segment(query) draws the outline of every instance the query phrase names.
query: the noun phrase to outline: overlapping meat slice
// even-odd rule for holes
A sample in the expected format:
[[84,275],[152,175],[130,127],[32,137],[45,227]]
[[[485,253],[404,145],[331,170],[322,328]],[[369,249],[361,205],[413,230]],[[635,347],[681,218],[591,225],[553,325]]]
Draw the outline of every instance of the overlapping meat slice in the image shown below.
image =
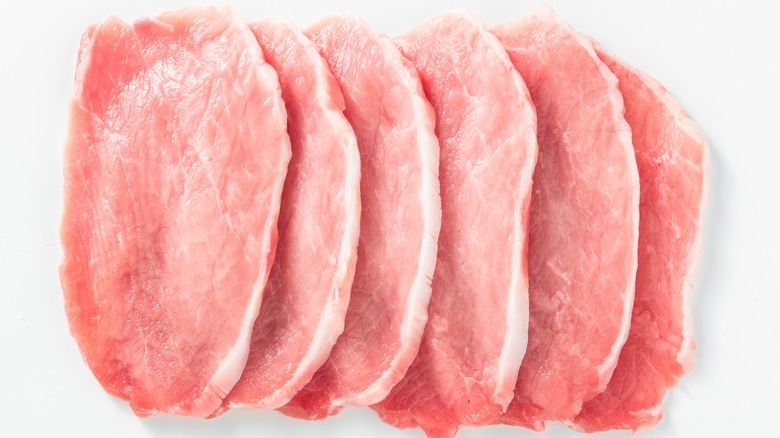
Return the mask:
[[633,314],[628,337],[606,391],[586,403],[573,423],[575,427],[589,432],[613,429],[648,429],[659,421],[663,413],[662,401],[667,389],[673,386],[693,366],[694,338],[689,295],[693,285],[702,233],[701,223],[709,168],[708,148],[704,136],[673,97],[653,78],[629,66],[597,47],[599,56],[617,77],[625,103],[625,117],[631,127],[640,180],[640,199],[639,256]]
[[526,82],[537,110],[538,122],[539,158],[534,175],[531,208],[529,250],[530,314],[527,352],[519,373],[514,400],[502,418],[502,422],[542,429],[546,420],[571,419],[579,413],[582,403],[604,390],[612,374],[629,329],[637,262],[639,185],[629,126],[623,117],[623,103],[616,78],[598,58],[590,42],[558,19],[549,8],[539,13],[495,28],[494,32],[505,46],[514,65]]
[[434,133],[434,114],[424,95],[417,72],[389,39],[376,33],[364,21],[344,16],[334,16],[326,19],[304,32],[318,47],[339,84],[345,99],[345,114],[356,134],[361,160],[361,191],[362,213],[356,272],[343,333],[332,350],[330,357],[309,383],[281,410],[288,415],[309,419],[320,418],[335,413],[345,404],[368,405],[381,401],[403,376],[416,355],[426,320],[431,278],[434,269],[441,214],[438,186],[438,143]]
[[360,178],[360,159],[354,132],[343,114],[344,102],[340,89],[314,44],[287,21],[266,20],[250,25],[269,63],[278,73],[288,116],[288,131],[291,140],[292,157],[284,188],[279,221],[279,243],[260,312],[254,327],[248,361],[241,378],[224,402],[232,406],[249,406],[257,408],[277,408],[285,404],[309,381],[316,370],[324,363],[343,328],[355,268],[360,216],[359,182]]
[[65,156],[65,200],[61,231],[64,259],[60,272],[70,328],[90,368],[108,392],[128,400],[137,415],[150,415],[159,411],[198,416],[211,416],[238,379],[246,361],[252,325],[258,312],[276,238],[276,220],[290,152],[285,110],[275,72],[265,62],[250,30],[225,9],[193,8],[138,21],[131,26],[113,17],[90,27],[82,39]]
[[399,427],[422,427],[429,436],[452,436],[460,424],[479,425],[495,422],[512,399],[517,373],[526,347],[528,315],[527,238],[532,175],[537,155],[535,112],[528,91],[497,38],[471,17],[449,13],[418,27],[396,40],[402,51],[419,70],[425,91],[436,112],[436,131],[441,147],[440,177],[443,216],[428,322],[418,356],[406,375],[385,400],[374,406],[384,421]]

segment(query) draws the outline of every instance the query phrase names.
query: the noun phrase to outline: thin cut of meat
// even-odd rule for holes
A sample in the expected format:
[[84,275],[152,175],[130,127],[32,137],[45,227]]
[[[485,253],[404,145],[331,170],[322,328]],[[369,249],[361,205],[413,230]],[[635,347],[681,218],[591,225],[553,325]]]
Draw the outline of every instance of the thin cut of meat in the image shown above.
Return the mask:
[[255,322],[248,361],[241,378],[224,402],[232,406],[250,406],[256,408],[277,408],[287,403],[310,379],[327,358],[343,329],[356,262],[360,215],[359,183],[360,179],[360,159],[354,132],[343,114],[344,102],[340,89],[314,44],[291,24],[283,20],[267,20],[250,25],[270,65],[278,72],[287,112],[292,156],[284,188],[279,221],[279,242],[259,316]]
[[431,279],[435,266],[441,211],[438,189],[438,144],[434,131],[434,113],[424,95],[417,72],[389,39],[376,33],[362,20],[334,15],[304,32],[318,47],[341,87],[345,100],[345,114],[356,134],[361,161],[361,179],[360,186],[362,207],[357,267],[344,329],[329,358],[307,386],[280,410],[291,416],[312,419],[334,414],[344,405],[368,405],[381,401],[403,376],[416,355],[426,321]]
[[530,316],[527,352],[519,373],[515,397],[501,421],[542,430],[546,420],[568,420],[577,415],[583,403],[604,390],[612,374],[629,329],[637,262],[639,183],[630,130],[623,116],[623,103],[616,78],[598,58],[590,42],[556,17],[549,7],[537,13],[494,29],[517,69],[528,85],[538,115],[539,160],[534,173],[531,209],[529,250]]
[[635,431],[652,427],[660,420],[663,410],[661,402],[667,389],[673,386],[693,366],[695,346],[690,301],[702,235],[702,212],[707,190],[709,155],[705,137],[679,104],[657,81],[597,48],[599,55],[619,80],[619,86],[625,101],[625,118],[631,126],[640,179],[640,213],[639,256],[635,298],[630,331],[611,380],[605,392],[586,403],[574,422],[574,427],[590,432],[612,429],[630,429]]
[[65,156],[65,200],[61,231],[64,259],[60,272],[70,329],[93,373],[108,392],[129,401],[133,410],[142,416],[165,412],[205,417],[214,413],[240,376],[247,357],[252,326],[257,316],[276,241],[276,223],[290,152],[285,109],[275,71],[265,63],[252,33],[226,9],[191,8],[128,24],[113,17],[90,27],[82,38]]
[[454,436],[459,424],[480,425],[495,422],[510,402],[527,341],[528,311],[527,239],[532,176],[537,157],[536,116],[528,90],[496,37],[470,16],[448,13],[416,28],[397,40],[402,51],[419,70],[425,91],[436,112],[436,131],[441,147],[440,175],[443,216],[428,322],[419,354],[406,375],[385,400],[374,406],[384,421],[399,427],[422,427],[429,436]]

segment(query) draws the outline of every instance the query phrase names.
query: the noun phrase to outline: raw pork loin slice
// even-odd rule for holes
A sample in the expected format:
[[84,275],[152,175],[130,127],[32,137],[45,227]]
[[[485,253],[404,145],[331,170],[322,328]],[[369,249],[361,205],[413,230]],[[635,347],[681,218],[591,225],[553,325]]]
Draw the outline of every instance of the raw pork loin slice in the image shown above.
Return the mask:
[[285,111],[276,74],[265,62],[251,31],[226,9],[193,8],[138,21],[132,27],[114,17],[90,27],[82,38],[65,158],[65,202],[61,230],[64,259],[60,272],[69,326],[91,370],[109,393],[129,400],[134,411],[143,417],[159,411],[205,417],[214,413],[240,376],[247,357],[252,326],[257,315],[276,240],[276,222],[290,151]]
[[384,401],[375,406],[383,420],[399,427],[421,426],[429,436],[450,436],[455,434],[459,424],[478,425],[495,422],[510,402],[527,341],[528,311],[527,238],[532,175],[537,155],[535,111],[526,87],[497,38],[471,17],[449,13],[418,27],[397,40],[402,51],[419,70],[425,91],[436,112],[436,130],[441,146],[440,174],[443,216],[428,322],[419,354],[404,378]]
[[318,47],[340,85],[345,98],[345,114],[356,134],[361,158],[361,192],[362,212],[357,267],[343,334],[336,343],[329,358],[307,386],[281,410],[288,415],[310,419],[321,418],[336,413],[344,404],[368,405],[381,401],[403,376],[416,355],[427,317],[431,278],[435,266],[441,211],[438,189],[438,144],[434,131],[434,114],[422,90],[417,72],[389,39],[376,33],[362,20],[337,15],[325,20],[305,32]]
[[314,44],[288,22],[268,20],[250,25],[269,63],[278,73],[288,116],[288,129],[293,153],[284,188],[279,221],[279,243],[260,312],[255,323],[247,365],[239,381],[225,400],[231,406],[249,406],[257,408],[277,408],[285,404],[309,381],[316,370],[324,363],[343,328],[355,267],[360,215],[359,183],[360,179],[360,160],[354,133],[342,112],[344,104],[340,89]]
[[597,48],[600,57],[618,78],[626,109],[625,117],[632,129],[634,145],[640,178],[640,213],[639,258],[632,322],[628,337],[606,391],[585,404],[573,426],[590,432],[612,429],[628,429],[637,430],[650,428],[660,420],[663,410],[661,403],[667,388],[672,387],[693,365],[694,342],[689,295],[693,285],[702,233],[701,221],[707,185],[709,163],[708,150],[704,136],[676,101],[658,82]]
[[616,78],[598,58],[590,42],[558,19],[549,8],[539,13],[494,29],[529,88],[538,114],[539,160],[534,173],[529,246],[530,316],[527,352],[520,370],[514,399],[501,421],[542,430],[545,420],[565,420],[574,418],[584,402],[604,390],[612,374],[629,329],[637,262],[639,183],[629,127],[623,116],[623,105]]

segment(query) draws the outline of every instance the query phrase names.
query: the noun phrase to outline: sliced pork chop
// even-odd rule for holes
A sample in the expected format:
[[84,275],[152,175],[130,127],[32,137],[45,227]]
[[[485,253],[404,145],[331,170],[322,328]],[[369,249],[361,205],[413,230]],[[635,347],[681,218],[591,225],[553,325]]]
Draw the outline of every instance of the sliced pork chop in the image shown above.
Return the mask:
[[142,417],[159,411],[205,417],[214,413],[240,376],[246,360],[252,326],[257,315],[276,240],[276,221],[290,152],[285,109],[275,71],[265,63],[251,31],[226,9],[193,8],[141,20],[130,26],[114,17],[89,27],[81,43],[65,158],[65,200],[61,231],[64,259],[60,272],[70,329],[93,373],[108,392],[130,401],[133,410]]
[[424,95],[417,72],[389,39],[376,33],[362,20],[334,15],[304,32],[318,47],[341,87],[345,100],[345,114],[356,134],[361,160],[361,195],[362,209],[357,267],[344,329],[329,358],[307,386],[281,410],[291,416],[312,419],[334,414],[344,405],[368,405],[381,401],[403,376],[417,353],[427,317],[431,278],[434,269],[441,216],[441,208],[438,190],[438,144],[434,131],[434,113]]
[[425,91],[436,112],[436,131],[441,147],[440,175],[443,216],[428,322],[418,356],[404,378],[384,401],[374,406],[384,421],[399,427],[420,426],[430,436],[452,436],[460,424],[479,425],[495,422],[512,399],[518,370],[526,348],[528,315],[527,239],[532,175],[537,156],[535,111],[526,87],[497,38],[470,16],[446,14],[420,26],[397,39],[400,48],[419,70]]
[[705,137],[673,97],[653,78],[625,64],[597,47],[599,56],[619,79],[619,86],[625,101],[625,117],[631,127],[640,180],[640,213],[639,256],[634,307],[629,335],[606,391],[586,403],[574,422],[575,427],[589,432],[613,429],[648,429],[659,421],[663,413],[662,401],[668,387],[672,387],[693,365],[694,344],[689,295],[693,285],[702,233],[701,223],[708,178],[709,154]]
[[639,182],[629,126],[623,117],[623,105],[616,78],[598,58],[590,42],[557,18],[549,7],[536,14],[495,28],[494,32],[505,46],[514,65],[525,80],[537,109],[538,122],[539,156],[533,179],[529,248],[530,316],[527,352],[520,370],[514,399],[501,421],[542,430],[545,420],[572,419],[580,411],[582,403],[604,390],[612,374],[629,329],[637,262]]
[[324,363],[343,328],[356,262],[360,215],[359,183],[360,179],[360,159],[354,132],[343,114],[344,102],[340,89],[314,44],[291,24],[282,20],[267,20],[250,25],[270,65],[278,72],[288,116],[288,131],[291,140],[292,157],[284,188],[279,221],[279,242],[260,313],[255,323],[248,361],[241,378],[224,402],[232,406],[249,406],[257,408],[277,408],[285,404],[309,381],[316,370]]

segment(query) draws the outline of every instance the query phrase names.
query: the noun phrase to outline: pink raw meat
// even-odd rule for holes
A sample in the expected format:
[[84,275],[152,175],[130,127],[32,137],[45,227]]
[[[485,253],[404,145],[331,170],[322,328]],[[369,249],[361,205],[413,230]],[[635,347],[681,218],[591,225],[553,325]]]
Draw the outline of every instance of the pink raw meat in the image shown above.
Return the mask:
[[146,416],[159,411],[204,417],[213,414],[239,378],[248,353],[251,330],[259,308],[276,241],[276,221],[290,152],[285,110],[275,72],[264,61],[252,33],[226,9],[192,8],[137,21],[132,27],[113,16],[89,28],[82,39],[65,154],[65,202],[61,230],[64,258],[60,273],[71,331],[93,373],[108,392],[129,401],[136,414]]
[[287,21],[269,20],[256,23],[251,26],[268,62],[277,70],[288,115],[288,128],[293,154],[284,188],[279,221],[279,239],[275,260],[264,295],[262,306],[254,328],[248,362],[241,378],[224,402],[231,406],[250,406],[256,408],[277,408],[288,402],[311,378],[324,362],[342,331],[355,269],[360,217],[360,159],[354,132],[342,113],[344,102],[340,89],[314,44]]
[[637,430],[650,428],[660,420],[663,410],[661,402],[668,387],[672,387],[693,366],[695,346],[689,296],[693,285],[702,233],[703,204],[706,196],[709,165],[709,153],[704,135],[670,94],[654,79],[596,48],[599,55],[619,80],[619,86],[625,101],[625,117],[632,129],[634,146],[640,177],[640,212],[639,259],[632,321],[627,341],[621,352],[617,366],[605,392],[586,403],[574,423],[575,427],[589,432],[613,429],[628,429]]
[[312,419],[334,414],[344,405],[368,405],[381,401],[403,376],[416,355],[426,320],[431,278],[435,266],[441,211],[438,189],[438,143],[434,133],[434,113],[424,96],[417,72],[389,39],[376,33],[364,21],[344,16],[335,16],[326,19],[305,32],[318,47],[341,87],[345,100],[345,114],[356,134],[361,158],[361,194],[362,210],[356,272],[343,333],[332,350],[330,357],[308,385],[281,410],[291,416]]
[[590,42],[557,18],[550,8],[544,8],[541,12],[494,29],[529,88],[538,115],[539,160],[534,173],[531,209],[529,250],[530,314],[527,352],[520,370],[514,400],[502,418],[503,422],[541,430],[546,420],[574,419],[584,402],[604,390],[612,374],[629,329],[636,271],[639,212],[639,183],[629,127],[623,116],[623,103],[616,78],[598,58]]
[[459,424],[478,425],[495,422],[512,399],[517,375],[527,342],[528,311],[527,240],[532,175],[537,156],[535,111],[526,87],[497,38],[471,17],[449,13],[417,27],[397,40],[402,51],[419,70],[425,91],[437,114],[436,130],[441,146],[440,176],[443,216],[428,322],[418,356],[404,378],[384,401],[374,406],[384,421],[399,427],[422,427],[429,436],[454,436]]

